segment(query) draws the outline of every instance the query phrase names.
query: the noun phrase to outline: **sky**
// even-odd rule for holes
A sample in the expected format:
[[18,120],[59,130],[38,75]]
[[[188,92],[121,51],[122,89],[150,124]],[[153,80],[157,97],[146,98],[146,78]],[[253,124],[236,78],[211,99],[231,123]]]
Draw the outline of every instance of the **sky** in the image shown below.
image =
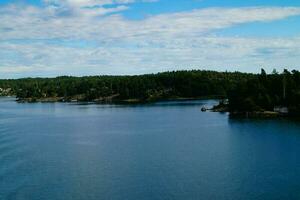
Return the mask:
[[0,78],[41,77],[51,77],[65,75],[81,76],[90,75],[129,75],[151,73],[166,71],[198,69],[202,70],[237,71],[258,73],[262,67],[268,72],[274,70],[293,69],[300,70],[300,0],[253,0],[249,1],[241,0],[0,0]]

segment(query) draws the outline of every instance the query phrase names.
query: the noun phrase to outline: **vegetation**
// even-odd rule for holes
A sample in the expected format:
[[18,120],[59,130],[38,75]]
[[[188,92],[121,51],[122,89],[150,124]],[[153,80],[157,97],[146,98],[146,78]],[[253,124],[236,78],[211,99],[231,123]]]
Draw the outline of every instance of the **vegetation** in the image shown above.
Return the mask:
[[5,95],[14,95],[21,101],[86,101],[109,102],[146,102],[160,100],[182,98],[203,98],[207,97],[228,98],[228,104],[226,109],[223,109],[224,103],[216,108],[219,110],[228,110],[232,113],[254,112],[273,111],[276,106],[288,108],[290,114],[295,114],[300,113],[300,72],[294,70],[290,72],[286,70],[280,74],[274,70],[271,74],[268,74],[262,69],[260,74],[254,74],[235,72],[226,72],[204,71],[195,70],[191,71],[177,71],[135,76],[103,76],[73,77],[65,76],[54,78],[31,78],[4,80],[0,80],[0,94]]
[[235,73],[206,71],[198,71],[185,71],[169,72],[154,74],[134,76],[101,76],[79,77],[68,77],[66,76],[54,78],[29,78],[13,80],[0,80],[0,88],[11,88],[11,95],[16,95],[19,100],[30,101],[39,101],[44,100],[55,101],[59,100],[64,101],[78,100],[79,101],[125,101],[129,102],[136,101],[143,102],[154,101],[164,99],[183,98],[216,97],[226,97],[228,91],[240,82],[243,81],[255,76],[254,75],[236,72]]
[[298,115],[300,112],[300,72],[295,70],[291,72],[286,70],[281,74],[279,74],[274,70],[272,74],[267,74],[262,68],[260,75],[254,76],[247,80],[241,82],[233,87],[228,93],[229,105],[229,109],[231,113],[254,112],[258,112],[273,111],[277,107],[288,111],[289,115]]

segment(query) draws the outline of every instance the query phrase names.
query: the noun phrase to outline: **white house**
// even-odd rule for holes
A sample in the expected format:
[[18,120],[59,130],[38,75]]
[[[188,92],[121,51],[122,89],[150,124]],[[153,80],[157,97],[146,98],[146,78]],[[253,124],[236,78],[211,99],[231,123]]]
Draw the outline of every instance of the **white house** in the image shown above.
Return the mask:
[[289,112],[288,108],[286,107],[281,106],[278,106],[274,107],[274,112],[277,112],[281,114],[288,114]]

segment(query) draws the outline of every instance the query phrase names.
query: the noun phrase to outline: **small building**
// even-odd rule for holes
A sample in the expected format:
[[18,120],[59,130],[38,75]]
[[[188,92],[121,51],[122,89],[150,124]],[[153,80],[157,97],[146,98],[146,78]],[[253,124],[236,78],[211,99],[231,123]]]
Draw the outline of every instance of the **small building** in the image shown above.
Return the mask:
[[281,114],[288,114],[289,112],[288,108],[283,106],[275,106],[274,108],[274,112],[277,112]]

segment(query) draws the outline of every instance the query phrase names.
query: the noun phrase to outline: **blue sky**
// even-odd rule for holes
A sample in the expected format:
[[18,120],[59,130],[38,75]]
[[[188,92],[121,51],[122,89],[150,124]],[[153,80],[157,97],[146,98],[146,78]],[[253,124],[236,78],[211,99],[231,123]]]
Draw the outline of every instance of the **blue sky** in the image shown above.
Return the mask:
[[300,70],[300,6],[300,1],[290,0],[254,0],[250,1],[232,0],[105,0],[1,0],[0,5],[0,78],[43,77],[65,75],[77,75],[75,76],[106,74],[136,74],[153,73],[162,71],[192,69],[203,69],[208,70],[258,72],[262,66],[269,72],[274,68],[280,71],[284,68]]

